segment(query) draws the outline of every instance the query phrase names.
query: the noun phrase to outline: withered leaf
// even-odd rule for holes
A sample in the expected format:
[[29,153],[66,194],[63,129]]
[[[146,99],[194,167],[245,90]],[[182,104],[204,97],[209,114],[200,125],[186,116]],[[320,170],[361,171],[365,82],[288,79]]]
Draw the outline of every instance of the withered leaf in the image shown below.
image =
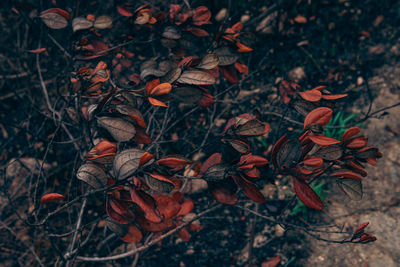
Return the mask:
[[190,84],[197,85],[211,85],[215,83],[215,78],[206,72],[201,71],[197,70],[186,70],[188,71],[184,71],[177,81],[180,83]]
[[203,57],[199,64],[196,66],[197,68],[206,69],[213,69],[218,66],[219,61],[218,56],[214,53],[210,53]]
[[138,167],[139,167],[140,159],[145,152],[144,150],[133,148],[132,149],[128,149],[121,152],[116,155],[114,159],[113,169],[115,177],[118,180],[122,180],[134,174]]
[[238,59],[238,57],[235,53],[230,50],[230,48],[225,46],[217,49],[213,52],[218,56],[219,61],[218,64],[220,66],[226,66],[234,64]]
[[195,87],[191,87],[187,86],[186,87],[182,87],[174,88],[171,95],[176,99],[177,99],[185,103],[189,103],[193,104],[198,102],[202,97],[203,96],[203,92],[199,89]]
[[42,12],[40,16],[42,20],[49,28],[54,29],[60,29],[65,28],[68,24],[69,14],[65,11],[58,8],[53,8]]
[[207,169],[207,170],[204,174],[205,179],[208,181],[218,181],[223,180],[228,173],[228,165],[224,164],[216,164]]
[[153,76],[157,77],[161,77],[165,75],[166,73],[167,72],[163,71],[157,69],[147,68],[148,69],[144,69],[140,74],[140,78],[143,80],[145,80],[149,77]]
[[337,182],[339,186],[350,199],[358,201],[362,199],[363,193],[362,186],[362,182],[359,180],[353,179],[349,179],[345,178],[343,179],[338,179]]
[[174,82],[178,79],[182,72],[181,68],[175,68],[171,70],[161,78],[161,82],[164,83],[168,83],[172,84]]
[[157,192],[166,193],[170,193],[174,189],[174,185],[171,183],[157,179],[154,178],[149,175],[145,175],[145,180],[147,185],[153,190]]
[[97,29],[102,29],[111,28],[112,26],[112,18],[108,16],[104,15],[98,17],[97,18],[94,23],[94,27]]
[[78,179],[79,179],[85,182],[90,185],[94,188],[103,188],[107,183],[107,176],[105,172],[104,172],[102,168],[94,164],[89,163],[81,166],[78,170],[76,175]]
[[79,30],[84,30],[89,29],[93,26],[93,22],[86,19],[86,18],[81,17],[77,17],[73,19],[72,24],[73,32],[75,32]]
[[234,130],[235,134],[242,136],[258,136],[264,134],[266,131],[266,124],[263,123],[256,119],[252,120],[250,120],[239,126]]
[[170,39],[176,40],[181,38],[181,32],[179,28],[172,26],[167,26],[166,28],[165,26],[164,32],[162,34],[163,37]]
[[292,139],[282,145],[279,150],[276,158],[277,164],[279,168],[285,167],[290,168],[295,166],[299,161],[302,155],[302,151],[300,142],[298,140]]
[[127,141],[131,139],[135,136],[136,132],[134,125],[121,118],[107,117],[101,117],[97,119],[98,124],[102,127],[106,129],[113,137],[116,141],[122,142]]
[[240,140],[234,139],[225,139],[225,141],[229,143],[235,150],[242,154],[246,154],[250,152],[250,146],[245,142]]
[[343,148],[342,150],[341,146],[335,145],[331,145],[333,146],[322,147],[312,156],[317,156],[321,157],[325,160],[333,161],[341,158],[343,154]]

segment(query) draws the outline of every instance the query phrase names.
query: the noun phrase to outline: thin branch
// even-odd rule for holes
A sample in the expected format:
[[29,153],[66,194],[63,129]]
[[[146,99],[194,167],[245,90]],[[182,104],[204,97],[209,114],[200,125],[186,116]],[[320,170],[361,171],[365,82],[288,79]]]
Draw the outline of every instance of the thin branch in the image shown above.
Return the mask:
[[218,204],[201,212],[197,215],[175,228],[160,236],[160,237],[153,240],[147,244],[140,247],[124,253],[106,257],[89,257],[79,256],[78,255],[77,260],[85,261],[98,262],[105,261],[116,260],[132,256],[142,251],[143,251],[156,244],[167,237],[177,232],[181,229],[188,225],[192,222],[213,211],[221,207],[222,205],[223,204]]

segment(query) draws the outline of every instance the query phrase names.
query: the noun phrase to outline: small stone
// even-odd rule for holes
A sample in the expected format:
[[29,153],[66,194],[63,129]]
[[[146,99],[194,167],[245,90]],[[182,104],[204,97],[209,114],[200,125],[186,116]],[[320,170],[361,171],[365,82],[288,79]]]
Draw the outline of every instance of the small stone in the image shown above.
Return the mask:
[[220,22],[226,19],[228,15],[228,10],[225,8],[223,8],[216,14],[215,19],[216,21]]
[[248,15],[242,15],[240,21],[241,23],[245,23],[250,20],[250,16]]
[[358,77],[357,80],[357,84],[358,86],[362,85],[364,81],[362,77]]
[[298,82],[300,81],[306,77],[306,74],[304,70],[304,67],[297,67],[289,71],[288,75],[290,80],[292,80],[296,82]]

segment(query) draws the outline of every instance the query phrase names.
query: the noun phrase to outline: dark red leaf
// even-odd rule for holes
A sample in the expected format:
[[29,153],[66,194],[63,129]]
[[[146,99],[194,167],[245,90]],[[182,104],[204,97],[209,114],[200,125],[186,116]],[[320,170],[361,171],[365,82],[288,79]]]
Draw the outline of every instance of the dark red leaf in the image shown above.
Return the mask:
[[133,139],[131,139],[138,143],[143,144],[151,144],[152,142],[152,141],[149,135],[147,135],[145,131],[139,128],[136,128],[136,133]]
[[40,48],[32,50],[27,50],[27,52],[37,54],[42,53],[46,51],[46,48]]
[[190,234],[186,228],[183,228],[179,230],[178,233],[179,237],[183,240],[187,242],[190,241]]
[[319,124],[323,126],[327,124],[330,120],[333,113],[333,111],[329,108],[324,107],[320,107],[313,110],[306,116],[304,123],[304,129],[306,129],[309,125],[314,124]]
[[162,194],[158,194],[153,196],[157,204],[157,209],[164,219],[168,219],[172,218],[177,215],[181,208],[180,204],[170,196]]
[[139,166],[140,167],[147,163],[148,162],[156,156],[153,154],[148,153],[150,152],[144,152],[142,156],[140,157]]
[[268,160],[260,156],[249,154],[245,155],[242,155],[240,159],[239,164],[248,165],[248,164],[258,166],[264,166],[268,164]]
[[130,243],[135,243],[140,242],[143,236],[142,233],[135,225],[132,224],[128,226],[128,230],[125,236],[121,238],[124,241]]
[[277,157],[278,151],[279,151],[282,145],[288,141],[288,137],[285,135],[286,136],[282,136],[275,144],[273,148],[271,153],[271,157],[273,164],[276,170],[277,168],[278,170]]
[[292,179],[295,192],[298,198],[308,207],[317,210],[322,210],[324,205],[319,197],[308,184],[303,181],[300,180],[295,177]]
[[364,222],[366,223],[361,224],[354,232],[353,236],[361,234],[361,233],[365,231],[364,230],[369,224],[369,222]]
[[239,82],[239,79],[238,72],[233,66],[229,66],[223,67],[220,66],[219,68],[225,79],[229,82],[233,84],[235,84]]
[[221,187],[214,187],[210,189],[212,194],[217,201],[221,203],[229,205],[233,205],[238,201],[238,197],[236,193],[232,192],[225,188]]
[[242,188],[243,192],[247,197],[256,202],[261,203],[265,203],[266,200],[264,196],[258,189],[254,184],[248,181],[242,177],[239,177],[235,175],[232,176],[232,177],[235,182],[238,186]]
[[181,215],[183,216],[191,212],[192,212],[193,208],[194,208],[194,204],[192,200],[188,199],[189,200],[186,200],[182,203],[178,214],[177,215],[177,216],[181,216]]
[[117,7],[117,9],[118,13],[122,15],[123,16],[127,17],[131,17],[133,16],[132,12],[125,8],[121,7]]

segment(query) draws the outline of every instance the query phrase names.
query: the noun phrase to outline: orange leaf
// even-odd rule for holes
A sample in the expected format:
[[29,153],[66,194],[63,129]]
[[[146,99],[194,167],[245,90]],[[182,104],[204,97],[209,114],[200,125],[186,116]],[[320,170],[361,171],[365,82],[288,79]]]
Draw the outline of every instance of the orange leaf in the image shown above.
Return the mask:
[[137,190],[134,188],[130,188],[130,193],[132,201],[138,205],[143,211],[145,213],[145,217],[148,221],[156,223],[160,223],[161,222],[161,218],[156,210],[156,204],[154,198],[149,195],[143,191],[139,190]]
[[335,100],[346,97],[349,95],[347,94],[338,94],[334,95],[322,95],[322,98],[326,100]]
[[308,23],[307,22],[307,18],[301,15],[299,15],[295,17],[294,20],[296,22],[300,24]]
[[149,103],[155,106],[168,107],[166,104],[158,100],[151,97],[148,97],[148,101],[151,102]]
[[166,156],[168,157],[165,157],[156,161],[156,163],[160,165],[176,167],[177,166],[182,166],[193,163],[190,160],[183,158],[171,156]]
[[62,195],[57,193],[51,193],[47,194],[43,196],[42,197],[40,201],[42,203],[56,202],[61,200],[65,199],[65,196]]
[[241,73],[242,73],[247,76],[249,75],[249,70],[247,65],[243,64],[240,63],[236,61],[235,64],[234,63],[236,69]]
[[173,86],[169,83],[162,83],[156,86],[150,91],[150,95],[157,95],[155,96],[167,94],[171,91],[172,87]]
[[247,46],[246,46],[238,41],[236,43],[237,48],[238,46],[237,52],[241,53],[244,52],[249,52],[253,51],[253,49]]
[[186,228],[183,228],[178,231],[178,235],[179,235],[181,239],[187,242],[190,240],[190,234]]
[[194,204],[193,201],[189,200],[187,200],[181,204],[181,207],[178,214],[177,214],[178,216],[182,215],[183,216],[191,212],[192,212],[193,208],[194,208]]

